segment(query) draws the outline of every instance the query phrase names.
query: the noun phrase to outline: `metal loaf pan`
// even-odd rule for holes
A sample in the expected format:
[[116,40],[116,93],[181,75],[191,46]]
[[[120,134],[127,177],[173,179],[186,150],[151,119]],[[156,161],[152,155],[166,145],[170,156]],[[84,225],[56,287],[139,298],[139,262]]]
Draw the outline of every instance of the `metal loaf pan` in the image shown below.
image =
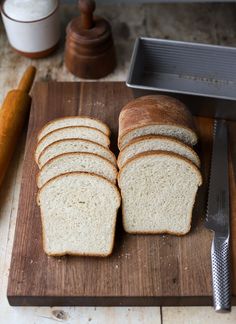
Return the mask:
[[132,88],[135,96],[136,97],[147,94],[159,93],[172,95],[186,103],[191,111],[196,115],[206,116],[236,120],[236,48],[203,44],[182,42],[169,40],[146,38],[141,37],[136,40],[132,56],[127,82],[127,86]]

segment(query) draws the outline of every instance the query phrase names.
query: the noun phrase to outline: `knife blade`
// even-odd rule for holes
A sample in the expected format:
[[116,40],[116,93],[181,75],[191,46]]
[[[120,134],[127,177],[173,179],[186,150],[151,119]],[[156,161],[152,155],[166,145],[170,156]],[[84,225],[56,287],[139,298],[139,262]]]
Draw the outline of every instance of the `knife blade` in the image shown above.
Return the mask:
[[222,120],[217,120],[214,124],[214,135],[209,185],[207,212],[205,226],[214,232],[214,237],[212,242],[211,251],[212,276],[213,296],[214,307],[216,312],[229,312],[231,308],[230,270],[230,220],[229,197],[228,161],[228,138],[226,121]]

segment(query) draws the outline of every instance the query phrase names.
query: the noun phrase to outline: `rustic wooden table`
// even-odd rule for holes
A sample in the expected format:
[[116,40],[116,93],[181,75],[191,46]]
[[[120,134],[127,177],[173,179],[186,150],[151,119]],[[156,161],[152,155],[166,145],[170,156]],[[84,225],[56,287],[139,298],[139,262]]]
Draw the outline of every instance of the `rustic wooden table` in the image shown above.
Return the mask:
[[[233,306],[231,314],[216,314],[211,307],[110,307],[95,308],[91,307],[9,307],[6,297],[7,282],[13,242],[19,195],[25,139],[25,133],[21,139],[3,185],[0,191],[0,318],[1,324],[23,324],[27,323],[46,324],[55,321],[66,323],[138,323],[156,324],[161,323],[175,324],[220,323],[236,323],[236,307]],[[194,4],[190,5],[178,4],[158,4],[146,5],[123,5],[103,6],[98,9],[98,13],[108,18],[112,23],[118,58],[118,68],[104,80],[109,81],[122,81],[126,79],[126,75],[133,44],[135,37],[139,35],[201,42],[236,46],[236,22],[235,18],[236,4]],[[8,90],[15,86],[17,81],[24,70],[28,65],[33,63],[38,69],[37,80],[73,81],[77,79],[67,72],[63,62],[63,40],[57,52],[52,56],[46,59],[34,61],[21,57],[14,53],[8,44],[3,27],[0,22],[0,103]],[[67,22],[77,13],[74,7],[64,5],[61,9],[62,25],[63,31]]]

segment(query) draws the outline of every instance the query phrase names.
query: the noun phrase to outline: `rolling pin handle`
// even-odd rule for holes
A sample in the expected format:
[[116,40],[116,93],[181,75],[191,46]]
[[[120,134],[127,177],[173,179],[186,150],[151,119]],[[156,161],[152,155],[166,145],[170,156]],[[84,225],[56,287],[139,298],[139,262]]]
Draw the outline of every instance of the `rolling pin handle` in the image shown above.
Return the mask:
[[89,29],[93,28],[94,24],[93,15],[93,13],[96,7],[96,4],[94,0],[79,0],[78,4],[80,11],[80,17],[83,30],[84,29]]
[[20,90],[24,92],[29,93],[33,83],[35,76],[36,72],[36,68],[33,66],[29,66],[25,72],[18,86],[18,90]]

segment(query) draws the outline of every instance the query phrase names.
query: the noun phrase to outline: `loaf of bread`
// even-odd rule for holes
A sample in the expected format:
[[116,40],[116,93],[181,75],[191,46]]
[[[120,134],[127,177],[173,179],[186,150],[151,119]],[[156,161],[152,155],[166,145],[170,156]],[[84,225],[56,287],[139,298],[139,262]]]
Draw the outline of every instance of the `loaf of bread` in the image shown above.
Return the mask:
[[107,256],[112,252],[114,240],[116,219],[121,200],[120,194],[116,186],[117,174],[116,156],[109,150],[110,138],[109,140],[110,131],[107,125],[93,118],[76,116],[61,118],[50,122],[39,132],[38,141],[35,153],[35,160],[40,169],[36,180],[39,189],[37,199],[41,213],[44,249],[47,254],[53,256],[61,256],[66,254],[75,255],[98,256]]
[[78,171],[92,173],[100,175],[109,180],[116,185],[117,174],[117,170],[115,166],[110,162],[106,159],[99,156],[95,154],[91,153],[73,152],[75,153],[65,153],[53,158],[46,163],[39,172],[37,178],[37,185],[40,189],[47,181],[61,174]]
[[192,146],[197,143],[197,137],[192,116],[184,104],[172,97],[159,95],[152,95],[138,98],[132,101],[122,108],[119,118],[119,130],[118,145],[121,150],[126,145],[133,139],[145,135],[160,135],[169,136],[180,140],[187,144]]
[[58,129],[71,126],[85,126],[95,128],[103,132],[105,135],[110,136],[110,130],[108,126],[99,120],[90,117],[84,116],[72,116],[70,117],[66,117],[55,119],[47,123],[41,130],[38,135],[38,141],[40,141],[44,136],[53,131],[57,129]]
[[61,256],[66,254],[77,255],[100,256],[106,256],[110,254],[113,248],[117,211],[120,205],[120,195],[115,185],[103,177],[88,173],[76,172],[74,173],[68,173],[54,178],[49,181],[39,190],[37,199],[41,214],[43,233],[43,243],[45,252],[49,255],[56,256]]
[[80,126],[72,126],[70,127],[66,127],[59,129],[53,131],[44,136],[38,143],[37,146],[35,153],[35,159],[38,164],[38,160],[39,156],[46,147],[52,143],[58,141],[58,140],[67,139],[77,138],[90,140],[98,143],[103,146],[108,147],[110,143],[109,137],[99,130],[95,128]]
[[121,111],[119,118],[119,131],[118,144],[120,151],[118,158],[119,173],[118,178],[118,183],[121,190],[122,202],[122,213],[124,229],[130,233],[150,234],[161,233],[168,233],[178,235],[184,235],[190,230],[193,208],[197,190],[202,181],[199,169],[200,165],[200,160],[197,153],[190,147],[197,143],[197,135],[195,130],[193,117],[184,104],[172,97],[159,95],[137,98],[126,105]]
[[202,182],[202,177],[197,167],[187,159],[177,154],[168,152],[156,151],[151,151],[136,155],[135,157],[131,159],[121,168],[118,178],[118,183],[121,190],[122,200],[123,225],[125,230],[130,233],[168,233],[178,235],[184,235],[190,230],[191,224],[192,212],[197,191]]
[[108,148],[101,145],[93,141],[76,138],[77,139],[65,139],[54,142],[49,145],[45,147],[39,156],[38,161],[38,165],[40,169],[50,160],[55,157],[61,154],[65,153],[82,152],[93,153],[105,158],[109,161],[115,166],[117,164],[115,155]]
[[144,153],[149,151],[158,150],[171,152],[176,153],[188,159],[193,162],[196,166],[200,167],[200,160],[197,154],[192,148],[185,144],[180,141],[173,138],[159,135],[151,135],[149,136],[145,136],[139,137],[133,140],[127,145],[125,146],[119,154],[117,162],[119,168],[123,168],[124,164],[136,155],[140,153]]

